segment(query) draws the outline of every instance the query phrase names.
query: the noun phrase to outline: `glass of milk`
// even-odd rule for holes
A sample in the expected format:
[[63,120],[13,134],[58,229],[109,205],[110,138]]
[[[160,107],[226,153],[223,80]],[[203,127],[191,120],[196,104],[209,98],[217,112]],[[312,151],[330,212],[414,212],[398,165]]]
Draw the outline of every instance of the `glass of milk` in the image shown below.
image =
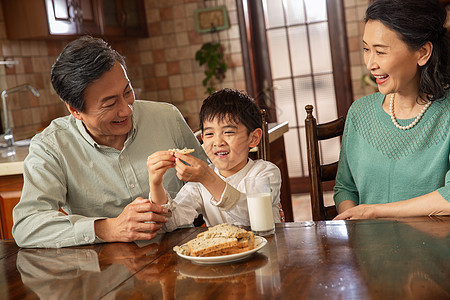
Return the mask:
[[249,177],[245,179],[245,184],[251,229],[254,233],[261,236],[273,234],[275,230],[273,214],[271,190],[270,181],[269,177]]

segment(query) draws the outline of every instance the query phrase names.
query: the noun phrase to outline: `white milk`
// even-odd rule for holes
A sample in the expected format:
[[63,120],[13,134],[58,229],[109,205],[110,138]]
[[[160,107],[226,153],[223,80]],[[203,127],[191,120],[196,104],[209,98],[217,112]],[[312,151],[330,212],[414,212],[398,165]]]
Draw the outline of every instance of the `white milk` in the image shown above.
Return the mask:
[[251,228],[254,231],[266,231],[274,229],[274,222],[272,208],[272,198],[270,193],[259,193],[257,194],[247,195],[248,206]]

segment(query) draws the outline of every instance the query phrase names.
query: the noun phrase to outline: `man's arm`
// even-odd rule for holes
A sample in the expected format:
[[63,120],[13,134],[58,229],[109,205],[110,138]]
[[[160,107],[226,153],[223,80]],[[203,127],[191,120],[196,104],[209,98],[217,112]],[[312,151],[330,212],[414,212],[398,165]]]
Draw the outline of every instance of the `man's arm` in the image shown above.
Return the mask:
[[[88,217],[90,210],[105,211],[104,199],[110,199],[116,195],[114,188],[109,189],[106,196],[99,185],[108,183],[102,183],[103,179],[116,178],[108,170],[98,169],[94,171],[86,165],[80,164],[80,168],[84,172],[78,175],[82,181],[75,181],[76,174],[71,173],[66,174],[64,162],[58,158],[58,152],[51,150],[51,146],[35,139],[30,146],[30,152],[24,164],[24,184],[20,201],[13,211],[13,235],[18,245],[24,247],[56,248],[104,242],[103,238],[109,241],[116,240],[127,240],[132,236],[143,236],[142,231],[155,231],[161,225],[146,222],[164,222],[165,218],[149,212],[166,213],[167,211],[156,205],[150,205],[149,200],[141,199],[128,205],[127,209],[114,219],[107,219],[108,215],[99,213],[95,216]],[[67,195],[74,192],[74,188],[80,198],[83,194],[87,197],[82,204],[77,202],[78,198],[71,199],[70,206],[67,200]],[[112,207],[111,203],[118,204],[123,200],[113,199],[108,204],[108,208]],[[102,220],[99,231],[99,236],[96,231],[97,220]],[[58,210],[63,207],[68,209],[69,216]],[[96,172],[92,178],[85,178],[86,174],[90,174]],[[127,228],[132,231],[124,233],[123,228]],[[118,232],[123,234],[118,238]],[[83,215],[82,211],[86,211],[86,215]],[[91,206],[85,204],[89,202]]]

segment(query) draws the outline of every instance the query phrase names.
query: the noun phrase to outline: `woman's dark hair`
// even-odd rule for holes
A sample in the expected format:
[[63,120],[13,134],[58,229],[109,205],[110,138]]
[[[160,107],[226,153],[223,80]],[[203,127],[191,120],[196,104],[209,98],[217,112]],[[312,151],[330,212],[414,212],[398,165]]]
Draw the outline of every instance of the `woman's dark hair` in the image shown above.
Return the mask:
[[125,58],[108,45],[104,40],[88,36],[84,36],[67,44],[53,65],[51,72],[51,81],[54,89],[61,99],[80,112],[83,112],[85,108],[84,93],[87,86],[94,81],[101,77],[104,73],[108,71],[118,62],[126,69]]
[[406,43],[411,50],[416,51],[429,41],[433,44],[433,50],[431,56],[426,64],[418,69],[421,73],[419,87],[419,95],[426,94],[429,100],[434,100],[444,97],[449,88],[449,41],[446,28],[444,26],[446,19],[446,11],[442,4],[437,0],[375,0],[366,10],[365,22],[372,20],[380,21],[386,26],[396,32],[402,41]]
[[250,133],[257,128],[262,128],[262,119],[260,111],[258,107],[250,97],[245,93],[241,91],[233,89],[226,88],[219,91],[214,92],[204,100],[200,112],[200,126],[203,132],[205,121],[211,121],[216,118],[220,121],[229,120],[237,124],[241,123],[247,128],[247,132]]

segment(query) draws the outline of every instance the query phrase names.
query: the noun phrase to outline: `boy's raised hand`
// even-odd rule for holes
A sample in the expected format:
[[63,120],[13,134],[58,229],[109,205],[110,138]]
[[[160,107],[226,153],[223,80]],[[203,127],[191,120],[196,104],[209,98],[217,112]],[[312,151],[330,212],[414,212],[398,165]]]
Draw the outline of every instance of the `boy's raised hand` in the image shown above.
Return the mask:
[[158,151],[149,156],[147,160],[147,167],[149,175],[149,185],[162,185],[163,176],[167,170],[175,166],[175,158],[172,151]]
[[[174,155],[176,158],[176,166],[177,176],[181,181],[198,182],[200,183],[209,191],[216,201],[220,201],[222,195],[227,184],[215,173],[213,169],[208,166],[208,164],[201,160],[188,154],[175,153]],[[180,160],[182,160],[190,165],[187,165]]]
[[[184,181],[193,182],[198,182],[202,183],[207,176],[212,170],[205,162],[189,154],[174,153],[176,160],[175,168],[177,172],[177,176],[180,180]],[[190,165],[186,165],[186,163]],[[185,163],[181,162],[184,161]]]

